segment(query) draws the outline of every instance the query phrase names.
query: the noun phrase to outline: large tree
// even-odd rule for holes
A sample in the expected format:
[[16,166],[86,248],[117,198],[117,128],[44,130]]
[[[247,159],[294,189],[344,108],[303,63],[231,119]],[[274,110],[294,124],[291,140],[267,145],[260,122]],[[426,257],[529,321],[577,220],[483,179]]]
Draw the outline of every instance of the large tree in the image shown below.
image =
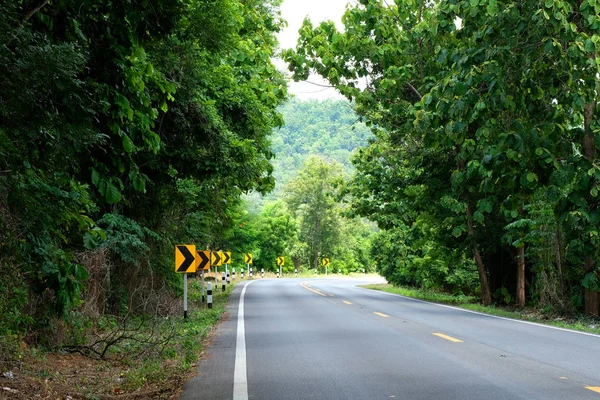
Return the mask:
[[304,257],[306,264],[317,270],[319,263],[319,258],[332,256],[340,241],[342,222],[340,205],[335,198],[335,185],[342,180],[342,168],[337,162],[328,162],[317,156],[311,156],[305,162],[297,177],[288,184],[285,189],[285,200],[291,213],[298,219],[299,229],[298,239],[307,244],[306,252]]
[[306,20],[297,49],[285,54],[296,77],[304,79],[311,70],[320,74],[356,104],[356,110],[379,131],[376,142],[357,161],[359,172],[355,187],[356,206],[364,214],[381,220],[408,219],[409,225],[425,217],[437,226],[429,234],[440,245],[469,249],[478,267],[482,302],[491,302],[490,277],[494,287],[505,280],[500,275],[503,255],[508,253],[515,267],[517,302],[525,304],[526,235],[536,226],[527,222],[533,194],[545,190],[568,238],[562,251],[570,257],[576,287],[585,286],[585,311],[598,315],[596,184],[596,124],[598,16],[600,5],[586,0],[574,6],[565,2],[499,2],[495,0],[463,2],[443,1],[438,3],[365,0],[345,12],[343,33],[328,21],[315,28]]

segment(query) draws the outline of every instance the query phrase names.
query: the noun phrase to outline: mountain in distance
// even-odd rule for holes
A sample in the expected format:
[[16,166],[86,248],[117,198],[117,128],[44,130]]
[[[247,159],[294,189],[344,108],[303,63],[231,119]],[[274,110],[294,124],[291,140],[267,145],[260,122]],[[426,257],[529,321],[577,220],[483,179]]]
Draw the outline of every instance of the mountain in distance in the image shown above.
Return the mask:
[[255,192],[246,197],[253,207],[259,210],[265,202],[280,199],[285,185],[293,179],[307,158],[312,155],[318,155],[329,161],[336,161],[340,163],[347,175],[352,175],[353,167],[350,160],[352,155],[357,148],[365,146],[372,135],[371,131],[360,121],[347,100],[331,99],[322,101],[316,100],[304,100],[292,99],[279,108],[285,123],[281,129],[275,129],[271,137],[272,149],[276,156],[272,161],[274,168],[273,174],[276,180],[276,186],[273,192],[263,197]]

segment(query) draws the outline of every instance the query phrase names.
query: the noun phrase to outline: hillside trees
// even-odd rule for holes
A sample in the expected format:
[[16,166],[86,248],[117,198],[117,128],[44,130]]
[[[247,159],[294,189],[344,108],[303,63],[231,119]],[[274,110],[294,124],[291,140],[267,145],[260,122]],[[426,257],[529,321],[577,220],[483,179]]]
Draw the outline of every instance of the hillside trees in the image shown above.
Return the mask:
[[[490,1],[454,3],[396,2],[389,6],[380,1],[365,0],[345,13],[343,34],[330,21],[313,28],[306,20],[297,49],[286,54],[296,78],[304,78],[311,69],[325,77],[356,105],[356,110],[378,131],[377,140],[356,158],[358,175],[350,189],[356,212],[374,219],[384,228],[421,235],[437,248],[459,249],[472,255],[478,270],[482,301],[489,304],[493,290],[503,285],[502,261],[507,255],[516,272],[513,279],[518,305],[525,304],[526,260],[531,261],[529,295],[538,296],[541,289],[534,284],[544,270],[558,268],[565,273],[567,259],[569,288],[562,296],[572,296],[576,303],[584,288],[586,313],[598,315],[597,287],[595,179],[595,109],[597,89],[598,4],[594,1],[573,5],[563,2],[502,2]],[[536,209],[543,197],[557,222],[557,229],[541,242],[530,240],[543,225]],[[557,259],[542,265],[537,248],[553,244],[558,247]],[[415,232],[418,224],[429,228]]]
[[0,1],[0,266],[4,281],[0,286],[1,334],[24,333],[32,327],[44,327],[55,312],[63,316],[83,302],[82,293],[87,275],[84,263],[93,254],[109,254],[99,265],[111,273],[106,303],[98,311],[128,312],[131,285],[159,287],[179,281],[172,271],[172,243],[188,241],[215,247],[226,245],[224,237],[236,241],[252,240],[232,231],[233,222],[246,218],[237,211],[240,194],[253,190],[265,192],[274,187],[268,134],[283,121],[275,109],[287,97],[285,82],[270,61],[276,46],[275,34],[281,26],[276,0],[266,2],[253,0],[128,2],[85,0],[80,2]]
[[301,168],[308,157],[312,155],[318,155],[329,161],[335,161],[341,164],[344,170],[349,171],[353,169],[350,159],[354,150],[367,144],[368,140],[372,135],[369,129],[359,121],[351,106],[345,99],[310,100],[301,100],[293,98],[277,108],[286,124],[273,131],[271,139],[273,152],[277,155],[272,161],[274,170],[273,175],[277,182],[275,189],[261,200],[256,195],[252,196],[253,202],[260,205],[262,200],[275,201],[283,195],[283,188],[295,177],[295,173]]

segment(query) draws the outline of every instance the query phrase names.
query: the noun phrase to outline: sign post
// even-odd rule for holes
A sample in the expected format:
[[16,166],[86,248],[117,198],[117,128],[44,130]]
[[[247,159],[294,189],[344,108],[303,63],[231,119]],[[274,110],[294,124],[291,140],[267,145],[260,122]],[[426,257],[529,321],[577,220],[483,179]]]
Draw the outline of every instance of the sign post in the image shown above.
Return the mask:
[[175,272],[184,274],[184,300],[183,298],[184,319],[187,319],[187,273],[195,273],[197,269],[196,246],[194,245],[175,245]]
[[184,319],[187,319],[187,274],[188,273],[184,274],[184,305],[183,303],[184,311]]

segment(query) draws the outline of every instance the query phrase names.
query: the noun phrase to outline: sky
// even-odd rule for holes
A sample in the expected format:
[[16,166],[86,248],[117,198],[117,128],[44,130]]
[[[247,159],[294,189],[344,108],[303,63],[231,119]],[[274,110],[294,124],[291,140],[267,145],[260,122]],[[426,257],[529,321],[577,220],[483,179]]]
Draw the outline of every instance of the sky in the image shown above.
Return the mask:
[[[292,48],[296,46],[298,35],[298,31],[307,15],[315,26],[323,20],[331,20],[335,22],[339,29],[342,27],[341,18],[345,11],[347,3],[353,3],[353,0],[284,0],[281,6],[282,17],[287,21],[288,25],[283,31],[279,33],[278,38],[281,49]],[[335,89],[329,88],[325,88],[305,82],[296,82],[290,81],[289,86],[289,92],[302,100],[312,98],[321,100],[332,97],[341,98],[341,96]],[[316,76],[310,76],[308,81],[327,86],[327,82]],[[286,64],[280,60],[275,60],[278,69],[287,71]]]

